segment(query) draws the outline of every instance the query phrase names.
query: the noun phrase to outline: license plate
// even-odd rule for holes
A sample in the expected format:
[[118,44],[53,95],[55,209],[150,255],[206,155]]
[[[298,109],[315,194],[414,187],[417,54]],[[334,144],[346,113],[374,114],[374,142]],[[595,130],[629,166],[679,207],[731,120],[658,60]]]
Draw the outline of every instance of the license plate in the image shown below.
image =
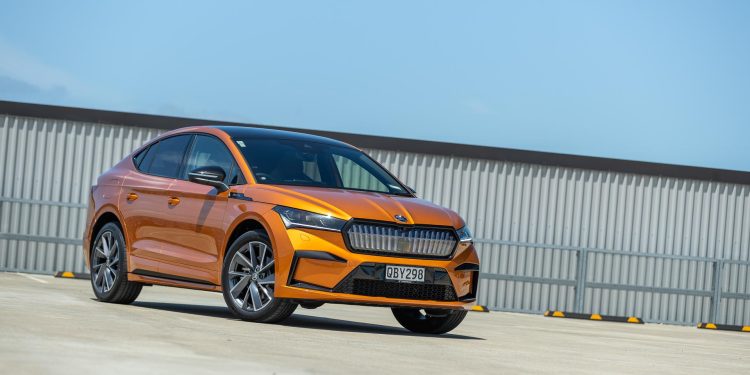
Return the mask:
[[424,282],[425,274],[425,269],[420,267],[412,267],[400,266],[386,265],[385,276],[385,280],[389,281],[410,282]]

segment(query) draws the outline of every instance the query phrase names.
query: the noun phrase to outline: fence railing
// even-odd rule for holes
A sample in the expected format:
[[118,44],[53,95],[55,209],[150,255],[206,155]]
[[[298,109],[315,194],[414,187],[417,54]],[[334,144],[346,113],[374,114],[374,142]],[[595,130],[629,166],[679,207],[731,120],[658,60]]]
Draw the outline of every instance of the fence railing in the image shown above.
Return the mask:
[[[518,249],[538,249],[557,250],[575,253],[575,271],[572,278],[560,278],[512,273],[481,273],[480,278],[484,279],[557,285],[570,287],[574,287],[573,308],[574,312],[589,313],[600,311],[585,311],[585,295],[587,289],[602,289],[703,297],[710,298],[710,307],[707,319],[714,322],[720,319],[722,300],[727,299],[750,300],[750,277],[748,277],[748,268],[744,268],[743,277],[737,278],[740,284],[744,281],[745,288],[735,284],[735,289],[742,289],[742,292],[723,291],[723,283],[726,277],[725,268],[729,265],[734,265],[750,267],[750,261],[693,256],[636,252],[584,247],[485,239],[476,239],[475,243],[482,245],[501,245],[501,249],[511,247]],[[685,261],[698,262],[710,265],[711,274],[710,289],[690,288],[681,288],[659,285],[639,285],[631,283],[602,282],[590,279],[588,274],[590,270],[589,258],[590,254],[602,254],[612,256],[659,259],[669,261]],[[670,322],[669,319],[652,319],[653,321]],[[664,271],[654,268],[653,272],[659,272]],[[524,311],[511,308],[507,310]],[[697,323],[695,322],[676,322],[680,323]]]

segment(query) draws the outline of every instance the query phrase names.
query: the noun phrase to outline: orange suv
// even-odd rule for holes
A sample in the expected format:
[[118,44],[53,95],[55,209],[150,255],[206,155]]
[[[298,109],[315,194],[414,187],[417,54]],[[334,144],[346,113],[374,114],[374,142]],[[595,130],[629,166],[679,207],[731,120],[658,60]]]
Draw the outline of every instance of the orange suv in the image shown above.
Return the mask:
[[362,151],[345,143],[326,138],[291,132],[245,127],[207,126],[178,129],[164,134],[140,148],[103,174],[91,189],[84,253],[91,272],[91,283],[96,297],[103,302],[130,303],[136,299],[143,285],[161,285],[220,292],[232,312],[241,319],[260,322],[278,322],[290,316],[297,306],[313,309],[327,302],[389,306],[399,323],[413,332],[440,334],[447,332],[459,325],[476,299],[480,263],[464,221],[454,212],[416,197],[414,192]]

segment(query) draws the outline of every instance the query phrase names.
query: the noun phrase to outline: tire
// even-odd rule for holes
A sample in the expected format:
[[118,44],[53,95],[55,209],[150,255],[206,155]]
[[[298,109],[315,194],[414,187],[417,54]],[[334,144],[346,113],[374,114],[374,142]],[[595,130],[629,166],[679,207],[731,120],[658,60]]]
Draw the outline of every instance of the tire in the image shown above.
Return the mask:
[[297,307],[297,304],[274,297],[275,277],[275,255],[268,237],[264,233],[256,231],[248,231],[236,239],[231,245],[224,259],[222,270],[222,293],[228,307],[233,314],[240,319],[248,321],[266,323],[277,323],[289,317]]
[[116,222],[106,223],[98,232],[91,248],[91,282],[94,293],[99,301],[120,304],[130,304],[137,298],[141,291],[143,284],[127,280],[127,248],[121,228]]
[[464,310],[430,309],[408,308],[395,307],[391,309],[397,321],[405,328],[412,332],[426,334],[441,334],[446,333],[456,328],[464,319],[468,311]]

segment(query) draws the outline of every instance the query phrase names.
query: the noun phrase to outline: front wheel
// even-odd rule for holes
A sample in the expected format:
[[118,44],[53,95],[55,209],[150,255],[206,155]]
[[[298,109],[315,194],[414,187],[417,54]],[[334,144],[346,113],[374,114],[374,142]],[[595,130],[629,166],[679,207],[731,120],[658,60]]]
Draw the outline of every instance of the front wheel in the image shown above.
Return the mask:
[[280,322],[290,316],[296,308],[296,304],[275,297],[275,259],[270,242],[264,233],[249,231],[237,238],[230,247],[225,257],[222,269],[222,291],[226,303],[234,315],[243,320],[268,323]]
[[467,314],[466,310],[428,309],[394,307],[392,311],[396,319],[402,326],[410,331],[417,333],[432,334],[441,334],[446,333],[456,328],[463,320]]

